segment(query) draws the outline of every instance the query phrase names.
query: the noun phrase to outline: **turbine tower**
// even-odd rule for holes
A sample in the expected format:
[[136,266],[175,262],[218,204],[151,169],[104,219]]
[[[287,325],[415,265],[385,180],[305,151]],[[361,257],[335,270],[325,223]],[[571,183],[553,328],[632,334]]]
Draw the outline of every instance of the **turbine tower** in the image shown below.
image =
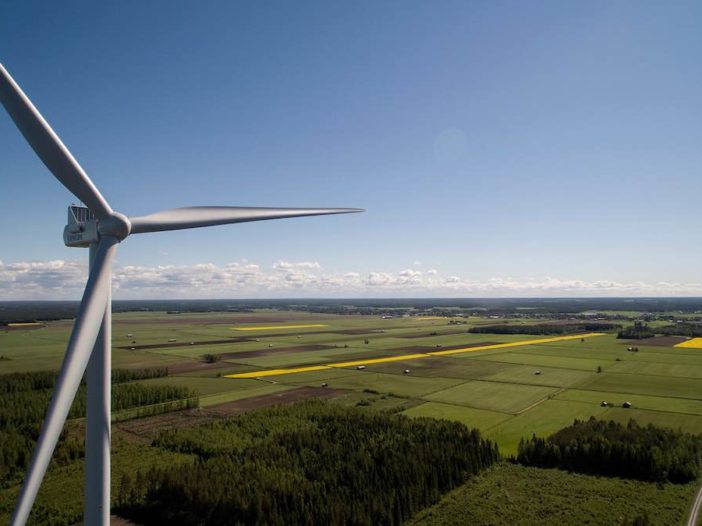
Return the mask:
[[4,67],[0,63],[0,101],[28,143],[53,175],[87,207],[69,206],[68,223],[64,230],[64,242],[69,247],[89,247],[90,272],[47,414],[11,521],[12,526],[20,526],[26,523],[82,378],[87,369],[87,395],[84,508],[84,524],[89,525],[109,525],[110,505],[111,366],[111,288],[112,264],[118,244],[130,235],[272,219],[358,212],[363,210],[343,208],[263,208],[241,207],[192,207],[167,210],[140,217],[129,217],[113,210],[81,167]]

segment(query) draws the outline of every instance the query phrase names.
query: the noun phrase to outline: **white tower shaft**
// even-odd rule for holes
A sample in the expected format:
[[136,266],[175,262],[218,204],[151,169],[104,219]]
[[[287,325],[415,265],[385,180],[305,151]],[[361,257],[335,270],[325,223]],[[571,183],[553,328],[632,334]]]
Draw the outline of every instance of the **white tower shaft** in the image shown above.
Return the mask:
[[[111,465],[110,455],[111,437],[111,291],[108,295],[100,330],[87,367],[87,396],[84,489],[84,524],[89,525],[108,526],[110,514],[110,497]],[[91,270],[97,250],[97,244],[93,242],[90,246],[90,262]]]

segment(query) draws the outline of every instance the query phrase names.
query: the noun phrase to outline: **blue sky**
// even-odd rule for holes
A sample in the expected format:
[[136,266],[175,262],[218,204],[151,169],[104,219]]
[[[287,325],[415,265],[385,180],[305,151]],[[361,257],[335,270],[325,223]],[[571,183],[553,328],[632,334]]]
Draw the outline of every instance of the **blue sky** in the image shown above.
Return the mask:
[[[187,205],[295,206],[347,206],[367,208],[366,214],[270,222],[131,237],[119,248],[115,297],[168,297],[596,295],[702,295],[700,198],[702,187],[701,5],[697,2],[198,2],[44,3],[0,2],[0,58],[114,207],[130,216]],[[79,297],[86,253],[62,246],[61,233],[71,195],[50,176],[4,113],[0,113],[0,299]]]

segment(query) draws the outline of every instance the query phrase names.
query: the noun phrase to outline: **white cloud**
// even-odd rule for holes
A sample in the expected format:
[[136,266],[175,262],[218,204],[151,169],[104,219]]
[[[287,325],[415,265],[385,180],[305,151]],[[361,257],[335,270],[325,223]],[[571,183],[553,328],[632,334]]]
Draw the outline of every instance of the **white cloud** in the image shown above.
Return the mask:
[[371,272],[368,276],[366,283],[370,286],[382,286],[390,284],[393,280],[393,276],[391,274],[383,272]]
[[[209,263],[190,265],[150,266],[114,265],[114,298],[244,298],[267,297],[433,297],[589,296],[702,296],[702,283],[654,282],[601,280],[589,281],[571,278],[537,277],[526,278],[496,277],[484,280],[472,280],[456,275],[442,275],[436,268],[424,272],[410,268],[394,271],[375,271],[364,274],[358,271],[328,272],[317,262],[292,262],[281,260],[267,268],[244,260],[219,266]],[[80,297],[87,277],[87,266],[84,261],[0,262],[0,300],[36,299],[75,299]]]
[[273,264],[273,268],[279,270],[287,270],[310,269],[319,270],[323,267],[317,262],[299,262],[295,263],[281,260]]

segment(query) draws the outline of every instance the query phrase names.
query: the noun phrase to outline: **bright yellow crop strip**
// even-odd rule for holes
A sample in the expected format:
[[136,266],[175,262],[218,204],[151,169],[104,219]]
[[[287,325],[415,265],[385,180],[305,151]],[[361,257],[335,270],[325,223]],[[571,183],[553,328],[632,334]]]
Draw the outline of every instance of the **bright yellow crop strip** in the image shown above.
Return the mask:
[[550,343],[554,342],[599,336],[603,336],[605,333],[589,333],[579,335],[548,338],[511,342],[481,346],[447,350],[443,351],[436,351],[428,352],[427,354],[435,356],[441,356],[479,351],[515,347],[538,344]]
[[589,333],[579,335],[518,341],[499,344],[471,347],[441,351],[434,351],[426,353],[421,353],[345,362],[332,363],[306,367],[260,371],[227,375],[224,377],[237,379],[248,378],[255,378],[323,370],[331,368],[353,367],[361,365],[366,365],[419,359],[434,356],[438,356],[472,352],[494,349],[506,348],[548,343],[601,336],[605,333]]
[[680,348],[687,348],[702,349],[702,338],[694,338],[678,344],[673,347]]
[[275,326],[253,327],[233,327],[232,330],[243,331],[251,331],[270,330],[291,329],[310,328],[314,328],[325,327],[328,325],[322,324],[305,324],[303,325],[291,325]]

